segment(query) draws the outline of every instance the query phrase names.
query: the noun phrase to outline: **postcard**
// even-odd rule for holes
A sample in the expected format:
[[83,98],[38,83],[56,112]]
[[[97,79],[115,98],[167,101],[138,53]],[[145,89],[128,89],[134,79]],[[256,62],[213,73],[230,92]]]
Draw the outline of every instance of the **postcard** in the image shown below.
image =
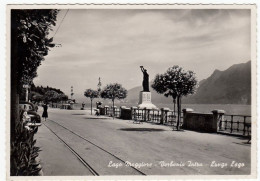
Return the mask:
[[7,180],[66,179],[162,179],[231,178],[238,179],[256,178],[256,21],[256,5],[208,5],[166,4],[120,5],[116,4],[106,5],[91,4],[87,5],[7,5],[7,121]]

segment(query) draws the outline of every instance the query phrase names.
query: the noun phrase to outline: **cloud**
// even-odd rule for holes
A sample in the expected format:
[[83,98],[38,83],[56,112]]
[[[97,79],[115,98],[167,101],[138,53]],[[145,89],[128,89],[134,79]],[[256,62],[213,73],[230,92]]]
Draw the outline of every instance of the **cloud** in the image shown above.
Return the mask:
[[[40,76],[35,81],[39,84],[52,84],[58,88],[65,88],[73,84],[78,88],[75,91],[81,92],[87,88],[95,88],[97,83],[98,77],[102,78],[103,84],[114,82],[122,83],[127,89],[137,85],[141,85],[142,74],[140,73],[139,66],[144,65],[148,70],[152,79],[156,73],[164,72],[168,67],[177,64],[187,69],[194,70],[200,80],[206,78],[216,69],[223,70],[235,63],[245,62],[250,59],[250,10],[213,9],[207,10],[200,9],[194,10],[190,9],[178,10],[147,10],[143,9],[133,10],[102,10],[70,10],[62,24],[54,39],[55,43],[61,43],[62,47],[53,49],[39,68],[38,75]],[[58,19],[58,25],[66,11],[62,11]],[[80,83],[83,79],[85,83]],[[62,79],[67,81],[60,81]]]

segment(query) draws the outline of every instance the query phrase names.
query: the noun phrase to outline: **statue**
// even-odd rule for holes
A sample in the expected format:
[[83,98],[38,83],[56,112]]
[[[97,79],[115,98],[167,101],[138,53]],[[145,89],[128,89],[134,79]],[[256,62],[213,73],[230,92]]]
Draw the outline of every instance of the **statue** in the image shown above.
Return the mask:
[[149,74],[148,74],[146,69],[143,68],[143,66],[140,66],[141,70],[143,73],[143,84],[142,82],[143,86],[143,92],[149,92]]
[[140,91],[139,97],[138,108],[142,109],[146,108],[147,109],[157,109],[157,108],[153,103],[152,105],[151,98],[151,92],[149,90],[149,73],[148,75],[146,68],[145,70],[143,66],[140,66],[141,70],[143,74],[143,83],[142,81],[143,87],[143,91]]

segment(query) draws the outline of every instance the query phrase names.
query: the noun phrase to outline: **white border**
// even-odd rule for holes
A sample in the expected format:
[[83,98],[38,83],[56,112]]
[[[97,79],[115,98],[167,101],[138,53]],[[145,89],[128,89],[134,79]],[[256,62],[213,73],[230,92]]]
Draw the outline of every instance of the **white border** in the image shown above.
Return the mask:
[[[255,88],[256,82],[256,66],[252,66],[252,75],[254,75],[252,81],[252,86],[253,84],[252,91],[252,112],[254,112],[254,114],[252,114],[252,120],[255,120],[252,124],[256,124],[256,117],[254,117],[254,115],[256,116],[256,86]],[[4,108],[8,109],[7,110],[7,117],[9,117],[9,105],[6,105],[6,106],[2,103],[6,96],[5,94],[1,94],[3,89],[1,89],[1,93],[0,99],[1,101],[0,114],[1,116],[5,114]],[[169,176],[164,176],[154,177],[146,176],[145,178],[143,177],[132,177],[129,179],[169,179]],[[185,0],[180,2],[185,3],[189,2],[193,4],[197,3],[201,4],[202,3],[208,3],[212,4],[219,3],[219,1],[215,1],[213,0],[209,2],[201,1],[185,1]],[[2,70],[0,75],[1,79],[1,84],[5,81],[3,78],[8,78],[9,77],[5,77],[8,73],[9,70],[7,70],[7,74],[5,72],[5,68],[3,68],[2,63],[1,61],[1,70]],[[193,179],[198,178],[202,178],[204,179],[206,177],[215,179],[223,177],[221,176],[192,176]],[[77,179],[103,179],[105,178],[101,176],[102,177],[77,177]],[[110,5],[105,6],[101,5],[96,6],[92,5],[87,7],[90,8],[90,7],[97,8],[107,8],[112,6]],[[34,2],[30,1],[9,1],[8,4],[15,2],[20,4],[26,2],[31,4]],[[253,57],[256,57],[256,45],[252,46],[252,58]],[[55,1],[55,2],[64,4],[64,3],[68,2],[71,4],[75,2],[74,0],[69,1],[63,0],[65,1]],[[252,1],[248,0],[249,1],[234,1],[237,3],[256,3],[256,1]],[[180,5],[182,6],[178,6],[178,9],[187,9],[187,5]],[[80,7],[82,8],[82,5],[74,5],[70,8],[76,9]],[[46,0],[41,3],[52,3],[54,2],[50,1]],[[252,144],[252,150],[256,148],[256,144]],[[226,178],[236,178],[233,176],[223,176]],[[179,177],[175,176],[171,176],[176,179],[178,178],[182,178],[183,180],[183,176]],[[105,177],[107,178],[112,179],[116,179],[119,177]],[[203,8],[213,6],[211,5],[203,5]],[[53,179],[53,177],[45,177],[42,179]],[[256,143],[256,140],[254,140],[255,136],[253,136],[252,143]],[[27,178],[23,177],[19,177],[19,181],[21,179],[28,179],[28,176]],[[231,4],[233,3],[229,1],[225,1],[226,4]],[[160,9],[166,8],[162,4],[159,8]],[[3,51],[3,54],[1,49],[1,53],[2,55],[6,53],[8,54],[8,52]],[[255,44],[255,39],[253,38],[251,43]],[[255,33],[256,28],[252,29],[252,33]],[[167,2],[163,0],[158,3],[166,3]],[[93,3],[102,3],[102,1],[96,1]],[[55,177],[54,179],[56,180],[62,178],[60,177]],[[68,179],[72,179],[76,177],[74,177],[65,177]],[[6,132],[1,129],[1,134],[5,133]],[[4,41],[0,41],[4,43],[1,47],[5,47]],[[12,180],[17,180],[17,178],[12,177]],[[253,58],[252,59],[252,63],[253,65],[253,60],[256,64],[256,59],[254,61]],[[256,130],[253,130],[253,134],[256,134]],[[3,138],[6,137],[1,135],[0,138]],[[252,158],[252,162],[257,160]],[[11,87],[9,85],[5,84],[8,88],[9,87]],[[34,179],[36,178],[29,177],[29,179]],[[154,1],[149,1],[150,3],[154,3]],[[196,5],[193,7],[197,7],[201,5]],[[10,146],[8,143],[7,141],[7,147]],[[111,3],[110,1],[106,1],[107,3]],[[68,7],[64,6],[64,10]],[[125,177],[121,177],[122,179],[126,179]],[[5,13],[7,11],[0,11]],[[4,129],[5,126],[0,127]],[[134,3],[137,1],[131,1]],[[120,8],[122,8],[122,5],[120,5]],[[149,8],[153,6],[149,5]],[[43,8],[43,6],[42,6],[38,8]],[[5,141],[9,138],[5,139],[3,140]],[[5,164],[1,164],[2,167]],[[239,179],[242,176],[238,176]],[[115,2],[119,2],[119,1],[112,1]],[[8,80],[7,83],[11,82]],[[143,1],[144,3],[148,1]],[[128,2],[123,2],[125,3],[130,3]],[[167,1],[168,4],[170,2],[168,1]],[[120,1],[120,3],[122,3],[122,1]],[[219,5],[217,5],[218,7],[219,9]],[[141,8],[143,7],[138,6]],[[5,26],[1,26],[4,27],[5,29]],[[3,173],[6,174],[7,172]],[[8,65],[7,62],[6,65]],[[233,6],[232,9],[234,8]],[[6,119],[1,119],[4,120]],[[254,155],[256,154],[255,152]],[[0,154],[3,155],[5,154]],[[0,169],[3,170],[5,169]]]

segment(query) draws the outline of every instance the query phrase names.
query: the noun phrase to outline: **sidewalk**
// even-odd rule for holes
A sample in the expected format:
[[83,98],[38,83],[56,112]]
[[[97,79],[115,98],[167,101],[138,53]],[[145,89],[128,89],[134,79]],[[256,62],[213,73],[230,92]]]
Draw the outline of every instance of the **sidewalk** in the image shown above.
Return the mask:
[[41,161],[41,165],[43,169],[43,175],[46,176],[67,176],[72,175],[70,176],[77,175],[92,175],[89,170],[85,167],[83,165],[71,151],[43,124],[39,127],[38,131],[35,136],[36,142],[36,146],[39,146],[43,151],[40,152],[39,156]]

